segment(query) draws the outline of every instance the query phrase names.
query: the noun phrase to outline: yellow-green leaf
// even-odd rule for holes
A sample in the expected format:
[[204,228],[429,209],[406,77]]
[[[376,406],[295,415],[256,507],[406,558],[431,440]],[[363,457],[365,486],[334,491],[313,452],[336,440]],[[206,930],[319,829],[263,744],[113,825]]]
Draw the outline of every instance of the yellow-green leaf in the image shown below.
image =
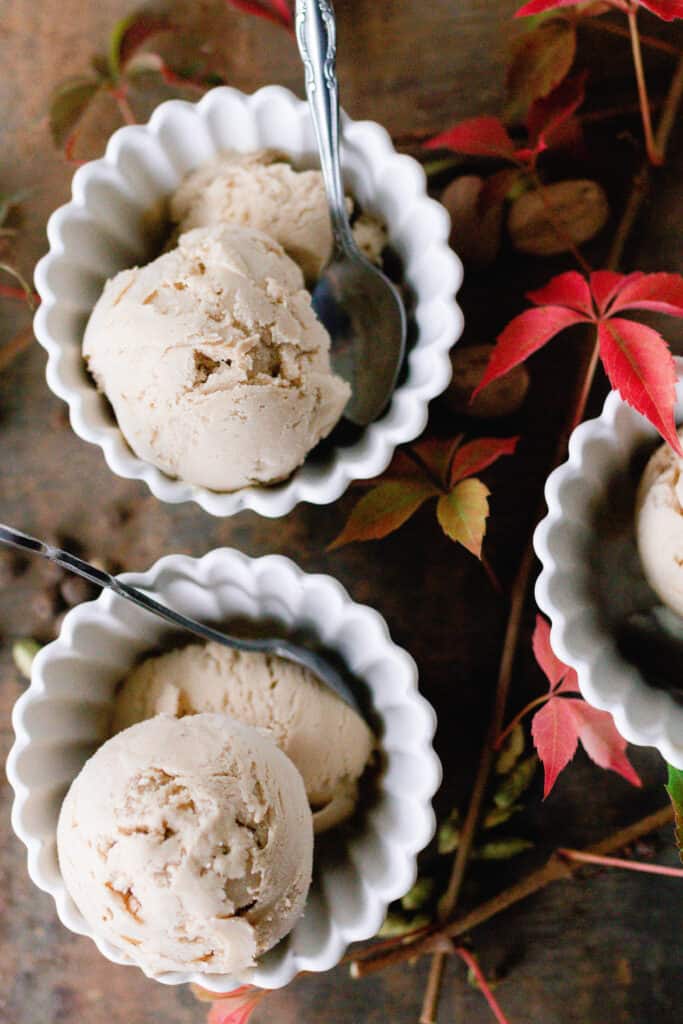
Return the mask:
[[496,774],[503,775],[507,775],[514,767],[524,750],[525,744],[523,727],[518,723],[511,732],[505,741],[496,761],[495,770]]
[[57,87],[51,97],[49,113],[49,122],[51,134],[56,145],[62,148],[89,104],[101,87],[101,81],[91,76],[80,75],[66,80]]
[[482,825],[483,829],[492,829],[506,822],[515,814],[523,810],[523,805],[515,804],[505,807],[499,807],[495,806],[489,809],[483,818]]
[[674,809],[675,828],[674,830],[676,843],[681,861],[683,862],[683,771],[667,764],[668,770],[668,782],[666,788]]
[[356,504],[344,528],[335,540],[329,546],[330,551],[352,541],[364,541],[382,538],[402,526],[425,501],[439,493],[435,485],[427,480],[408,478],[403,480],[387,481],[373,488]]
[[533,30],[525,34],[516,42],[506,78],[507,100],[504,116],[507,122],[521,120],[534,100],[547,96],[568,74],[574,61],[576,49],[576,28],[568,19],[554,18],[543,23]]
[[437,506],[437,518],[444,532],[454,541],[460,543],[477,558],[481,558],[481,548],[486,529],[486,520],[489,514],[488,497],[490,493],[487,487],[477,478],[470,478],[459,482],[449,493],[440,497]]
[[435,885],[434,879],[428,876],[423,876],[418,879],[406,895],[402,898],[401,903],[404,910],[410,912],[420,910],[430,901],[434,893]]
[[493,840],[483,844],[474,850],[473,855],[473,859],[484,860],[505,860],[515,856],[533,847],[534,844],[531,841],[520,838],[509,838],[507,839]]
[[515,804],[518,799],[531,783],[535,773],[538,762],[538,756],[533,752],[529,757],[518,763],[514,770],[507,775],[502,783],[496,791],[493,798],[495,806],[501,808],[507,808]]

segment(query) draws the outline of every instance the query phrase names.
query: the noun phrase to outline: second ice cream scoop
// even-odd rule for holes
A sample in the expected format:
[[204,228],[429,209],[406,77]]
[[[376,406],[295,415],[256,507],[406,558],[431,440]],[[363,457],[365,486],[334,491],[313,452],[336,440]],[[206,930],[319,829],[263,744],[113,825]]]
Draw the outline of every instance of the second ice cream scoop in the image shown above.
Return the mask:
[[334,14],[329,0],[296,0],[296,35],[305,70],[307,96],[315,130],[330,213],[334,243],[331,260],[323,270],[313,292],[313,307],[331,337],[331,362],[335,372],[351,385],[352,393],[343,415],[352,422],[365,427],[380,415],[390,400],[404,355],[406,336],[406,315],[399,293],[386,276],[361,255],[354,239],[347,214],[339,153],[339,112],[336,70],[336,43]]

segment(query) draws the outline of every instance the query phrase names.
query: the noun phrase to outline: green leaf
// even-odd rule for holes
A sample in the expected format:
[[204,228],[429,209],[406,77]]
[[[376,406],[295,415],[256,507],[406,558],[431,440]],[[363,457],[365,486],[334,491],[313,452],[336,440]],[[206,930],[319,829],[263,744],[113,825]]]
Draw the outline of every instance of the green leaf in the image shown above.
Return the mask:
[[524,731],[522,726],[518,723],[508,736],[498,756],[495,766],[495,773],[499,775],[507,775],[514,767],[524,751],[525,745]]
[[25,294],[26,303],[32,311],[35,307],[36,303],[34,294],[29,283],[24,277],[19,270],[4,262],[0,262],[0,270],[12,277],[16,280]]
[[401,903],[404,910],[409,911],[416,911],[422,909],[431,899],[434,893],[435,887],[435,882],[433,878],[426,876],[418,878],[418,879],[406,895],[402,898]]
[[378,933],[378,936],[387,938],[404,936],[430,923],[430,918],[426,915],[416,915],[409,918],[393,912],[389,912],[386,917]]
[[26,188],[5,196],[0,196],[0,227],[4,224],[11,210],[17,206],[29,196],[32,190],[28,188]]
[[494,794],[493,801],[497,808],[507,808],[513,805],[526,790],[532,782],[538,762],[537,754],[533,753],[521,761],[505,778]]
[[667,764],[668,770],[668,782],[666,788],[674,810],[675,826],[674,831],[676,843],[679,853],[679,857],[683,863],[683,771]]
[[459,482],[447,495],[442,495],[437,504],[437,518],[445,534],[454,541],[460,543],[477,558],[481,558],[481,548],[486,529],[486,520],[489,513],[488,498],[490,491],[478,478],[471,478]]
[[506,839],[494,840],[484,843],[473,851],[473,859],[489,861],[494,860],[504,860],[509,859],[533,847],[534,844],[531,841],[520,838],[508,838]]
[[454,808],[450,813],[447,819],[439,825],[437,836],[437,846],[439,854],[446,854],[454,852],[458,848],[460,837],[460,815],[458,809]]
[[29,680],[31,677],[31,671],[33,660],[40,649],[42,645],[30,638],[26,638],[15,641],[12,647],[12,654],[15,665],[21,674]]
[[171,23],[163,16],[137,11],[116,22],[109,39],[108,56],[108,63],[112,78],[118,80],[133,56],[147,40],[159,33],[171,29]]
[[101,87],[102,81],[91,76],[81,75],[66,80],[59,85],[53,93],[50,101],[49,116],[49,122],[51,134],[56,145],[61,148],[65,143],[88,106]]
[[506,807],[492,807],[485,815],[482,822],[482,828],[487,829],[494,828],[506,822],[514,815],[523,810],[523,806],[519,804],[513,804]]
[[381,483],[366,494],[355,506],[346,525],[338,536],[329,546],[328,550],[333,550],[352,541],[360,540],[364,541],[383,538],[404,524],[425,501],[439,493],[438,489],[428,480],[418,479],[403,479]]
[[522,119],[533,102],[549,94],[569,73],[576,53],[576,30],[574,25],[564,18],[552,18],[524,35],[516,42],[508,69],[506,82],[507,100],[504,115],[506,122],[516,122]]

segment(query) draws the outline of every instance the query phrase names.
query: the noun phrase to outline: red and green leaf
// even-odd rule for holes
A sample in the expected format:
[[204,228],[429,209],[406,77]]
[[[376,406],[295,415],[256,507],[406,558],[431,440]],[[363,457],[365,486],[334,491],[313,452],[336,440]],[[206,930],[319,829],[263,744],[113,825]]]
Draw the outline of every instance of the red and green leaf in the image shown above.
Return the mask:
[[453,486],[459,481],[477,474],[481,472],[503,456],[513,454],[520,437],[510,437],[508,438],[481,438],[462,445],[456,452],[450,466],[450,476],[449,485]]
[[425,147],[430,149],[447,148],[466,155],[510,158],[514,155],[515,145],[499,118],[490,116],[479,116],[461,122],[450,129],[432,138],[425,143]]
[[525,122],[530,141],[535,145],[542,140],[551,148],[563,144],[565,140],[564,130],[584,101],[587,72],[582,72],[563,81],[547,95],[536,99],[529,109]]
[[402,526],[421,506],[425,501],[439,493],[439,489],[426,478],[391,480],[381,483],[363,496],[354,508],[348,521],[338,537],[330,544],[329,551],[353,541],[364,541],[381,539]]
[[230,5],[243,12],[257,16],[288,29],[293,30],[293,17],[291,9],[285,0],[226,0]]
[[162,32],[169,31],[172,27],[168,19],[161,15],[143,11],[133,13],[117,22],[110,36],[108,52],[108,62],[111,75],[116,80],[125,70],[126,66],[133,56],[149,39]]
[[462,480],[446,495],[441,495],[437,504],[437,518],[445,534],[452,540],[461,544],[477,558],[481,558],[481,549],[486,530],[486,522],[489,512],[488,497],[490,493],[487,487],[477,478]]
[[683,862],[683,771],[668,764],[668,779],[666,789],[671,801],[674,813],[674,831],[676,843],[681,861]]
[[508,68],[506,81],[507,99],[505,114],[507,120],[516,120],[524,116],[534,102],[549,95],[567,76],[574,61],[576,49],[576,30],[574,25],[566,19],[553,19],[542,23],[538,27],[522,36],[517,42]]
[[63,81],[54,91],[50,100],[49,115],[50,130],[55,144],[59,147],[64,146],[90,103],[103,85],[103,81],[88,75],[78,75]]

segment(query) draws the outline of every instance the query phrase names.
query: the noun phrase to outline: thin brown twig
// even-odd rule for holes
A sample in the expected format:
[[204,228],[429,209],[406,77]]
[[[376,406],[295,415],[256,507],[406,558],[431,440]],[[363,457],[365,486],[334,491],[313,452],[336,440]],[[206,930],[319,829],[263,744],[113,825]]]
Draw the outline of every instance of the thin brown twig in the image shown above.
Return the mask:
[[[623,25],[606,21],[600,18],[582,20],[582,25],[599,30],[617,36],[630,40],[630,32]],[[640,39],[643,46],[669,54],[677,58],[681,56],[681,50],[676,46],[662,39],[641,33]]]
[[[502,727],[520,631],[521,621],[534,560],[532,539],[530,537],[512,586],[509,612],[502,649],[498,678],[491,719],[480,758],[478,769],[448,887],[440,907],[441,919],[449,917],[456,904],[475,837],[494,757],[494,743]],[[560,436],[552,465],[557,466],[565,456],[569,436],[576,423],[582,419],[598,363],[599,351],[596,337],[590,348],[587,361],[579,376],[575,396],[565,428]],[[608,268],[613,269],[618,265],[647,190],[649,172],[646,164],[634,181],[633,191],[626,205],[609,254]],[[672,78],[662,112],[655,143],[663,158],[683,90],[683,55]],[[446,956],[440,951],[433,956],[420,1017],[420,1024],[434,1024]]]
[[[412,941],[406,935],[393,949],[383,948],[379,955],[373,956],[373,947],[357,952],[351,964],[351,977],[361,978],[386,968],[444,948],[443,938],[454,939],[468,933],[512,906],[554,882],[570,878],[586,865],[576,861],[571,862],[554,853],[545,865],[460,917],[443,925],[435,925],[431,930],[421,930]],[[669,805],[610,835],[584,852],[598,856],[605,856],[628,846],[644,836],[668,824],[673,821],[673,808]]]
[[637,8],[633,6],[628,9],[627,14],[631,43],[634,68],[636,80],[647,155],[651,163],[655,165],[660,165],[663,159],[662,155],[656,144],[653,136],[650,107],[642,58],[641,43],[637,21]]
[[0,348],[0,372],[4,371],[13,361],[19,354],[29,347],[33,340],[34,336],[32,327],[26,327]]
[[619,858],[611,857],[569,848],[559,848],[556,854],[562,858],[586,864],[594,864],[599,866],[612,867],[638,872],[679,878],[683,877],[683,868],[678,868],[665,865],[655,864],[639,861],[632,861]]

